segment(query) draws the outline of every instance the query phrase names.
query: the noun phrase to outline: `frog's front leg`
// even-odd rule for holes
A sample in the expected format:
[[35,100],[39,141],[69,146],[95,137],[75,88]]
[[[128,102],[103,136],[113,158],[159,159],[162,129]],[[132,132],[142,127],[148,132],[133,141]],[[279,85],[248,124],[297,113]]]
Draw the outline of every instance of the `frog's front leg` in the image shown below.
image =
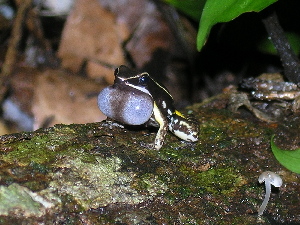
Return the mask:
[[153,112],[154,116],[154,117],[156,121],[159,125],[159,129],[156,135],[155,141],[154,144],[154,148],[158,150],[161,148],[164,142],[164,140],[168,130],[168,120],[161,112],[158,108],[156,104],[154,104]]

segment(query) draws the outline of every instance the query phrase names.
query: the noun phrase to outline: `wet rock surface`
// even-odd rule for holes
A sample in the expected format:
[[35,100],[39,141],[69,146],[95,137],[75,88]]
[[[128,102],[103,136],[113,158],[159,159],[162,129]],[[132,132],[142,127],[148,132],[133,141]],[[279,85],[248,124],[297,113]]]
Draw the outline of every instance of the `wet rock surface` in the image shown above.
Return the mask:
[[[297,147],[297,132],[300,122],[299,117],[295,114],[280,123],[270,123],[262,122],[243,109],[234,114],[225,108],[228,101],[228,94],[223,94],[186,109],[192,111],[200,123],[200,133],[199,142],[193,144],[181,141],[169,133],[163,147],[158,151],[146,148],[146,143],[152,143],[156,134],[155,130],[139,127],[123,127],[111,121],[87,124],[60,125],[31,132],[0,136],[0,220],[1,224],[25,224],[117,224],[236,224],[296,224],[300,222],[299,206],[300,202],[299,175],[289,171],[278,163],[272,153],[270,146],[271,135],[275,134],[276,143],[281,147]],[[275,172],[283,178],[283,186],[272,190],[270,201],[261,219],[257,221],[257,211],[264,198],[265,191],[264,186],[259,184],[257,180],[260,174],[267,170]],[[293,137],[293,142],[288,138],[281,137]]]

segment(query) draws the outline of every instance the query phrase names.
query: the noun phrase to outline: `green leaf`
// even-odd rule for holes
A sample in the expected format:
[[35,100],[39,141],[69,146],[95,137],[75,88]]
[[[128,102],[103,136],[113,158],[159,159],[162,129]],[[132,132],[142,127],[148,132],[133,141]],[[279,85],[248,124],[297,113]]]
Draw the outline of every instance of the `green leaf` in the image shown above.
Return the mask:
[[288,169],[293,172],[300,174],[300,149],[294,150],[283,150],[277,147],[274,142],[274,136],[272,136],[271,141],[271,148],[275,157],[280,163],[281,164]]
[[278,0],[207,0],[202,13],[200,21],[197,39],[197,48],[199,52],[204,44],[206,40],[213,25],[222,22],[227,22],[232,20],[237,17],[243,13],[253,11],[258,12],[277,1]]
[[232,20],[242,14],[248,12],[259,12],[278,0],[163,0],[166,2],[174,6],[192,18],[200,21],[197,39],[197,47],[199,52],[204,44],[209,34],[212,27],[216,24],[222,22],[227,22]]

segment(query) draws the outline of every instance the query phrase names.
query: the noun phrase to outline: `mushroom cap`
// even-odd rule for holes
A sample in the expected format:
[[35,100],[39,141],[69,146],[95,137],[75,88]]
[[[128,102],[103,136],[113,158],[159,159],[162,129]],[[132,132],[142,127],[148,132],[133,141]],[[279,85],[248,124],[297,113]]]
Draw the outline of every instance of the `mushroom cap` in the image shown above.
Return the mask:
[[276,187],[280,187],[282,184],[283,183],[281,177],[273,172],[269,171],[266,171],[264,172],[260,175],[258,179],[259,183],[267,182],[266,181],[267,179],[269,183]]

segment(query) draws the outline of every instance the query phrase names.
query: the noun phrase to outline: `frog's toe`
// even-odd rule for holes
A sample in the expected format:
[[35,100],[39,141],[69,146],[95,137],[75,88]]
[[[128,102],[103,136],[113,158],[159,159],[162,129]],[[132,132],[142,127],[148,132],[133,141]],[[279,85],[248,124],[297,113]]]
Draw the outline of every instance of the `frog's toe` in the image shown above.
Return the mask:
[[141,143],[141,146],[145,147],[143,148],[158,150],[155,145],[154,143]]

